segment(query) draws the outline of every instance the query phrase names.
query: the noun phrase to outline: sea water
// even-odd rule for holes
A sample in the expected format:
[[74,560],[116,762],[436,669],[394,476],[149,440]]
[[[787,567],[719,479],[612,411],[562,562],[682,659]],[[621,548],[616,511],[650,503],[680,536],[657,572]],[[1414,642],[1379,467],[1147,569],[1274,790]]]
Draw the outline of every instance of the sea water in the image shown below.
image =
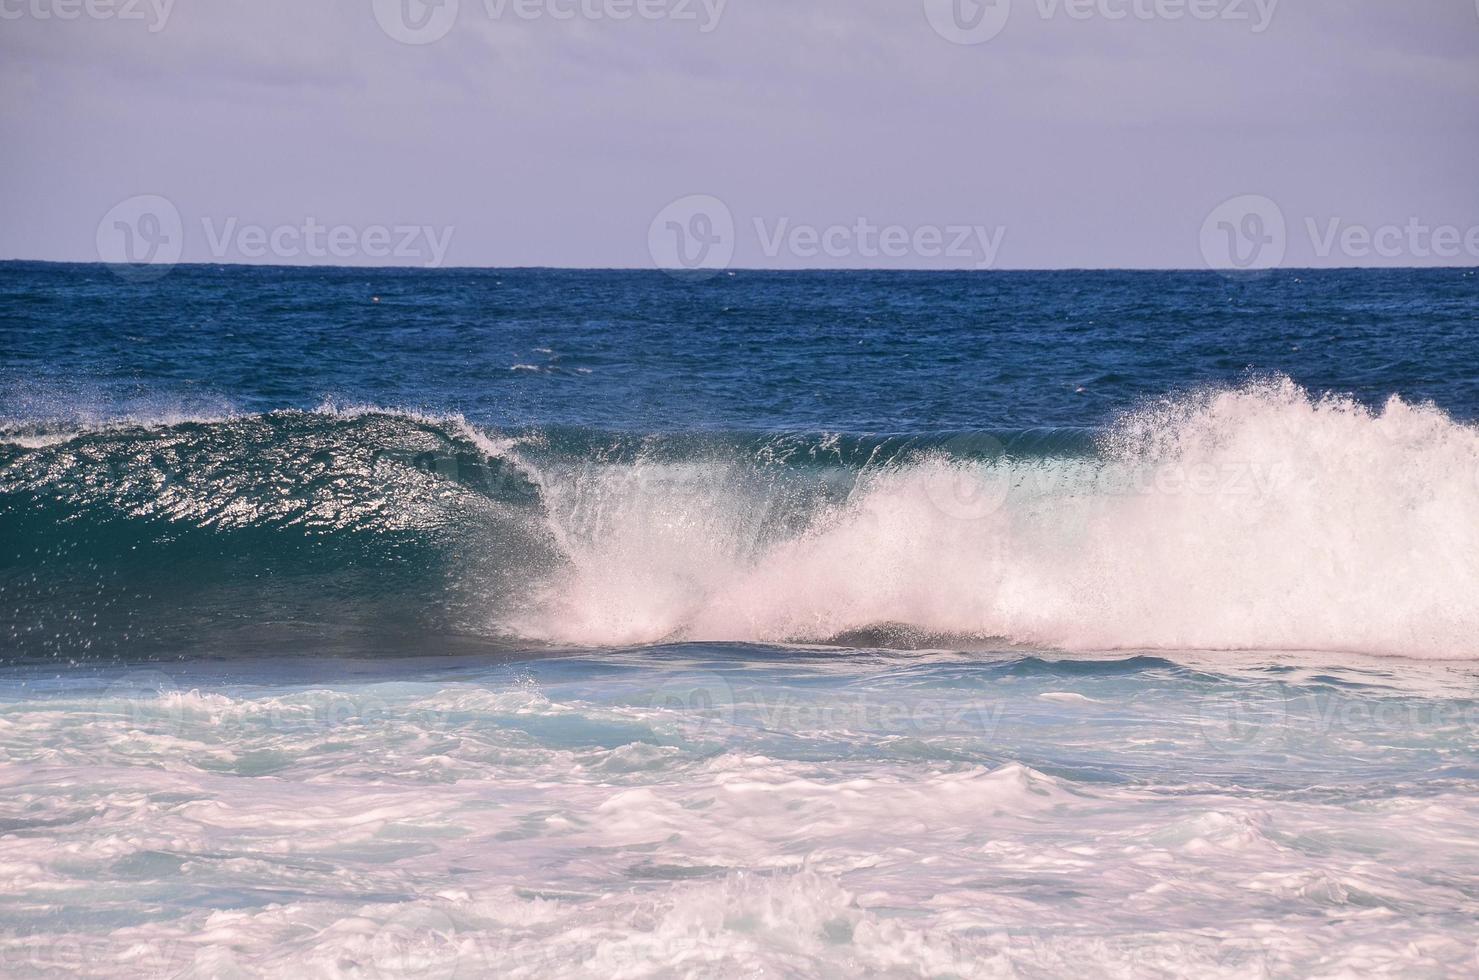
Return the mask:
[[1479,696],[1479,281],[1473,272],[831,274],[734,272],[701,283],[633,272],[323,270],[186,267],[144,282],[103,267],[7,263],[0,267],[0,964],[5,975],[278,976],[1463,976],[1479,968]]

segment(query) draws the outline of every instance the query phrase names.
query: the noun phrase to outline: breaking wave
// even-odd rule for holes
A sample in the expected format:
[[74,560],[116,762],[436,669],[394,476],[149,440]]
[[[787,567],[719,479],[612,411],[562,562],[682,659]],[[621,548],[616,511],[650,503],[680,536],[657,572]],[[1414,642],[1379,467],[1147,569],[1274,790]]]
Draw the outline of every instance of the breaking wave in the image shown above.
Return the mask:
[[1334,650],[1462,660],[1479,654],[1479,430],[1393,396],[1379,411],[1275,379],[1170,397],[1126,415],[1107,429],[895,435],[694,433],[629,434],[576,430],[487,433],[458,418],[338,407],[154,424],[131,422],[60,434],[12,423],[0,429],[0,632],[20,658],[156,654],[265,645],[437,652],[468,644],[612,646],[679,640],[910,645],[978,640],[1074,650],[1163,649]]

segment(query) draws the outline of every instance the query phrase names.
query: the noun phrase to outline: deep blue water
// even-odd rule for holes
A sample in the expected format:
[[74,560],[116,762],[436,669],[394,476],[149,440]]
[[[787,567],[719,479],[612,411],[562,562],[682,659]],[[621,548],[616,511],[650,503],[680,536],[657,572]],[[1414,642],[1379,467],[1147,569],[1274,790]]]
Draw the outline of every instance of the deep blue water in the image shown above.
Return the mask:
[[[1050,578],[1039,611],[1171,564],[1189,528],[1218,528],[1236,504],[1230,535],[1294,524],[1317,556],[1337,553],[1341,522],[1372,522],[1331,448],[1374,472],[1465,491],[1467,423],[1479,415],[1479,279],[1473,270],[1281,272],[1240,277],[1195,272],[789,273],[740,271],[697,283],[654,272],[525,270],[373,270],[184,266],[143,282],[98,265],[7,263],[0,265],[0,633],[10,659],[54,661],[280,652],[409,654],[697,638],[919,645],[939,636],[986,636],[1053,646],[1068,642],[1075,613],[1033,623],[1002,606],[1017,582]],[[1118,600],[1133,623],[1072,641],[1093,646],[1330,646],[1378,653],[1432,644],[1396,629],[1149,630],[1132,586]],[[1167,463],[1205,466],[1229,485],[1180,516],[1074,512],[1086,491],[1101,508],[1127,505],[1104,475],[1064,469],[1118,461],[1143,478]],[[878,568],[838,583],[787,550],[886,505],[911,531],[838,530]],[[1083,522],[1081,561],[1139,564],[1090,583],[1070,579],[1071,555],[1042,535]],[[935,568],[967,563],[928,600],[898,586],[920,554]],[[1390,397],[1440,413],[1454,429],[1434,432],[1383,411]],[[803,574],[816,592],[794,607],[748,592]],[[1251,505],[1237,491],[1305,462],[1319,467]],[[1309,529],[1299,510],[1313,478],[1333,526]],[[1340,574],[1372,575],[1388,555],[1373,551],[1319,586],[1349,596]],[[1106,541],[1150,532],[1165,554],[1148,561]],[[984,556],[1029,520],[1043,524],[1018,555]],[[1288,574],[1243,602],[1255,618]],[[960,532],[987,533],[984,517],[1015,521],[974,545]],[[974,512],[996,495],[997,479],[1012,487],[1004,509]],[[1426,476],[1412,466],[1436,442],[1445,445]],[[1242,403],[1208,407],[1214,391],[1245,393]],[[1225,577],[1203,566],[1155,574]],[[1045,472],[1059,485],[1035,502]]]
[[735,429],[870,432],[1098,425],[1142,399],[1197,384],[1236,381],[1250,371],[1281,372],[1312,390],[1346,392],[1373,403],[1392,395],[1435,402],[1461,420],[1479,416],[1479,274],[1472,269],[1297,271],[1232,277],[1210,272],[736,272],[704,282],[681,281],[657,271],[303,269],[183,266],[154,282],[131,283],[98,265],[0,263],[0,410],[11,418],[90,407],[105,414],[134,402],[192,407],[225,404],[244,412],[313,407],[326,398],[392,407],[457,411],[477,423],[643,430]]

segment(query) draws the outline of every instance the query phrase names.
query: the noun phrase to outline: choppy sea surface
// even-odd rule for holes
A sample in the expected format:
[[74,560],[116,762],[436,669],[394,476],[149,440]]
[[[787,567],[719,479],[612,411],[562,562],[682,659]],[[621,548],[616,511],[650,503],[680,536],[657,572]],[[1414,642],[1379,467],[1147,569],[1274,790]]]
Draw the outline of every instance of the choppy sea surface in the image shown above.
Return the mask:
[[731,273],[700,282],[641,272],[179,268],[152,279],[87,265],[0,262],[0,973],[17,976],[1169,977],[1470,976],[1479,959],[1479,276],[1472,270],[1209,273]]

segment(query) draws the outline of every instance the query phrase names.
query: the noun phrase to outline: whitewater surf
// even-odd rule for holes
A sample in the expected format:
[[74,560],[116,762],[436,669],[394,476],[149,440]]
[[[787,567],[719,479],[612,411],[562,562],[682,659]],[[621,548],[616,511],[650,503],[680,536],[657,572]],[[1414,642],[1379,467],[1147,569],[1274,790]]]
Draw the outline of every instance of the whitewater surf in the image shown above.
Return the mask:
[[[125,420],[70,434],[11,426],[0,445],[0,523],[13,548],[10,568],[35,570],[10,586],[8,632],[21,656],[89,656],[98,637],[26,620],[58,589],[84,593],[93,616],[135,616],[128,629],[167,635],[198,593],[209,603],[272,604],[284,621],[441,632],[506,644],[605,646],[684,640],[830,644],[854,635],[909,644],[994,640],[1051,649],[1329,650],[1423,658],[1467,658],[1479,626],[1479,568],[1467,557],[1479,552],[1479,429],[1395,397],[1374,411],[1340,396],[1314,396],[1285,378],[1165,397],[1124,414],[1102,429],[885,435],[608,434],[595,430],[484,431],[458,418],[342,406],[157,424]],[[170,598],[152,612],[143,586]]]

